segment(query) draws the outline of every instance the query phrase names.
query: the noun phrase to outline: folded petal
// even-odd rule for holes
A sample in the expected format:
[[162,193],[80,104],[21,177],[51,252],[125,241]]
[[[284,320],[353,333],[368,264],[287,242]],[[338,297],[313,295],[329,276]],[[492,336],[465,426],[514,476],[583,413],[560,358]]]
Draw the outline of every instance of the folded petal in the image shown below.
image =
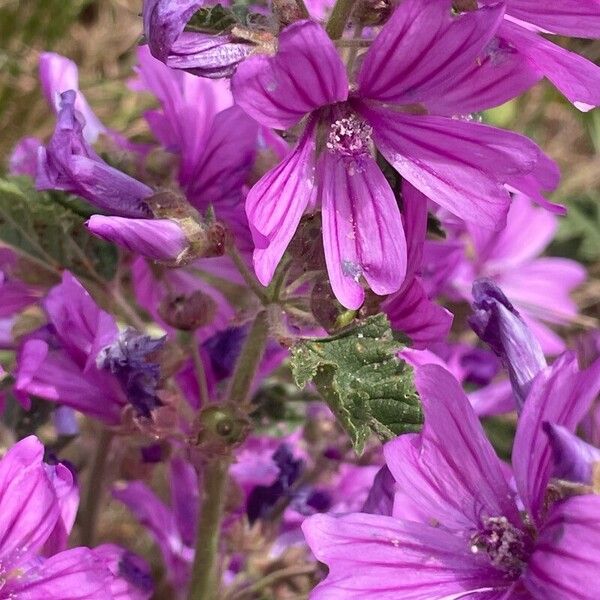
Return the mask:
[[515,24],[505,21],[500,28],[499,35],[515,47],[529,60],[531,64],[547,77],[578,109],[586,112],[600,104],[600,67],[579,55],[554,44],[537,34]]
[[592,486],[594,465],[600,462],[600,449],[587,443],[564,427],[547,422],[543,424],[544,430],[549,439],[552,450],[554,467],[553,476],[557,478]]
[[296,124],[305,115],[322,106],[346,100],[348,96],[348,81],[345,68],[334,45],[320,25],[310,21],[298,21],[287,27],[279,36],[277,55],[270,57],[262,55],[253,56],[240,65],[231,82],[233,94],[237,104],[261,124],[278,129],[286,129]]
[[502,229],[509,204],[509,196],[504,186],[511,178],[532,172],[542,152],[535,144],[523,136],[481,124],[435,116],[422,116],[401,114],[385,109],[375,109],[362,106],[360,111],[373,127],[376,145],[398,172],[430,199],[466,221],[472,221],[490,229]]
[[406,279],[409,280],[414,275],[420,273],[423,257],[424,244],[427,232],[427,228],[428,212],[427,208],[428,199],[417,189],[406,181],[402,181],[402,216],[407,246],[407,270]]
[[18,141],[11,153],[9,160],[9,171],[11,175],[25,175],[35,179],[37,170],[37,162],[38,150],[43,144],[41,139],[34,137],[24,137]]
[[405,334],[411,339],[415,348],[423,348],[433,343],[443,341],[449,333],[453,319],[452,313],[428,298],[419,278],[413,278],[410,284],[404,285],[400,291],[386,300],[382,307],[390,319],[392,328]]
[[402,221],[395,197],[388,183],[373,159],[366,155],[351,160],[328,151],[323,154],[319,170],[322,193],[322,214],[324,250],[331,286],[338,300],[347,308],[356,309],[362,304],[365,294],[359,282],[361,275],[376,294],[383,295],[397,291],[403,282],[406,271],[406,245]]
[[542,528],[535,548],[522,579],[529,591],[536,600],[551,599],[596,600],[600,595],[600,580],[597,575],[600,570],[600,496],[586,495],[571,498],[554,506]]
[[253,186],[246,198],[246,212],[256,248],[254,252],[254,265],[257,277],[263,285],[268,285],[277,266],[296,230],[302,216],[308,206],[314,205],[317,189],[315,179],[315,155],[316,141],[314,135],[315,124],[310,122],[296,148],[274,168],[268,172]]
[[359,94],[364,98],[397,104],[409,104],[425,102],[439,94],[438,88],[444,90],[449,89],[454,81],[459,81],[464,72],[470,69],[492,38],[503,18],[504,8],[501,4],[464,14],[458,17],[451,15],[452,0],[407,0],[398,7],[372,44],[365,56],[358,76]]
[[401,490],[409,494],[427,522],[434,522],[447,529],[459,532],[477,530],[484,518],[504,515],[515,524],[520,524],[520,518],[500,462],[486,436],[479,421],[459,384],[446,369],[436,365],[428,364],[417,368],[415,382],[425,411],[425,423],[421,433],[401,436],[386,445],[384,451],[386,462]]
[[312,600],[341,600],[349,598],[360,600],[426,600],[461,597],[465,593],[483,588],[489,589],[496,584],[504,586],[492,569],[472,554],[466,540],[429,525],[398,520],[387,516],[356,513],[336,518],[325,515],[315,515],[305,520],[302,527],[307,542],[317,559],[329,567],[328,577],[311,593]]
[[537,377],[532,386],[519,419],[512,454],[513,468],[518,491],[523,504],[536,523],[540,523],[543,519],[546,489],[553,470],[552,449],[543,427],[544,422],[564,427],[573,433],[600,391],[600,359],[584,370],[579,370],[576,357],[571,353],[565,353]]
[[107,241],[112,242],[130,251],[156,261],[174,261],[183,254],[189,245],[186,235],[179,224],[173,220],[167,219],[135,219],[97,215],[93,215],[86,223],[88,230],[95,235]]
[[88,548],[80,547],[65,551],[48,558],[41,564],[30,569],[18,578],[9,580],[7,585],[2,588],[2,593],[8,598],[16,598],[24,600],[35,600],[43,598],[66,600],[113,600],[110,586],[112,577],[110,572],[100,559]]
[[600,0],[510,0],[507,11],[510,16],[525,22],[535,25],[544,31],[572,37],[593,38],[600,38]]
[[96,116],[83,95],[79,90],[79,79],[77,65],[71,60],[59,54],[51,52],[44,52],[40,54],[39,65],[39,71],[42,90],[50,106],[58,113],[61,104],[60,95],[64,92],[70,90],[77,90],[77,96],[75,102],[75,109],[81,113],[86,125],[83,132],[85,140],[93,144],[101,133],[106,133],[107,129]]

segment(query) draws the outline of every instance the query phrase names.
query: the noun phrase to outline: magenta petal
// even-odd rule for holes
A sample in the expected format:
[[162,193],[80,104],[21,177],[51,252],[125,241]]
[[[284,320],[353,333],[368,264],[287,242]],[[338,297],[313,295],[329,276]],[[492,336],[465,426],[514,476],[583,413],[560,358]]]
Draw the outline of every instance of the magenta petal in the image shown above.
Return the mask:
[[521,500],[535,521],[539,523],[543,518],[545,492],[553,470],[552,448],[543,428],[544,422],[562,426],[572,433],[587,412],[592,402],[600,391],[600,359],[587,369],[580,372],[575,356],[567,352],[551,366],[538,375],[531,388],[520,416],[512,454],[513,469],[517,486]]
[[424,518],[438,522],[445,528],[456,531],[476,530],[484,517],[503,515],[516,524],[521,522],[510,490],[506,482],[501,464],[485,434],[479,421],[459,384],[445,368],[429,364],[417,368],[415,382],[425,411],[425,424],[421,433],[401,436],[384,446],[386,462],[401,489],[409,494],[422,513]]
[[88,292],[81,284],[69,271],[64,271],[61,284],[51,289],[44,301],[44,308],[63,346],[81,367],[89,368],[95,364],[96,356],[102,348],[113,343],[119,332],[114,318],[106,312],[100,309]]
[[348,82],[345,68],[333,44],[321,26],[311,21],[299,21],[287,27],[279,36],[277,55],[271,57],[261,55],[253,56],[242,63],[232,79],[232,91],[237,104],[261,124],[278,129],[286,129],[294,125],[305,115],[322,106],[346,100],[348,96]]
[[419,278],[413,278],[411,283],[389,298],[382,307],[388,316],[393,328],[406,334],[413,341],[413,347],[418,349],[426,347],[433,343],[443,341],[449,333],[453,319],[452,313],[428,298]]
[[600,105],[600,67],[579,55],[554,44],[537,34],[505,20],[500,30],[500,35],[515,47],[569,99],[579,110],[586,111]]
[[481,54],[503,19],[504,8],[501,4],[455,17],[451,13],[452,0],[407,0],[399,6],[373,43],[365,56],[358,78],[359,92],[362,97],[380,101],[401,104],[421,103],[440,94],[438,88],[447,89],[469,69]]
[[485,125],[443,117],[406,115],[383,109],[374,109],[361,106],[360,111],[373,127],[375,142],[382,153],[400,174],[430,199],[464,220],[477,222],[480,226],[492,229],[502,229],[509,204],[509,195],[503,184],[509,183],[511,179],[531,172],[535,167],[541,152],[535,144],[523,136]]
[[85,127],[83,133],[86,140],[90,143],[94,143],[100,134],[108,132],[106,128],[100,121],[91,108],[83,95],[79,90],[79,82],[78,69],[76,63],[65,57],[53,52],[44,52],[40,55],[39,64],[39,72],[42,89],[48,103],[58,114],[60,107],[60,95],[64,92],[70,90],[77,90],[75,105],[76,110],[80,112],[85,122]]
[[393,192],[374,160],[368,155],[350,159],[328,151],[323,154],[319,168],[322,190],[323,241],[328,271],[332,288],[339,301],[348,308],[355,309],[362,304],[364,293],[359,281],[362,275],[376,294],[384,295],[397,291],[403,282],[406,271],[406,244],[401,216]]
[[156,261],[175,261],[189,246],[186,235],[178,223],[169,219],[135,219],[97,215],[93,215],[86,223],[88,230],[95,235],[103,239],[116,244],[128,250]]
[[173,512],[176,524],[186,545],[193,547],[198,519],[198,500],[199,492],[198,475],[193,467],[190,463],[179,457],[176,457],[171,460],[170,467],[170,474],[171,492],[173,507]]
[[13,149],[9,158],[9,171],[11,175],[25,175],[35,179],[37,170],[37,162],[38,150],[43,144],[42,140],[36,137],[25,137],[20,139]]
[[407,270],[406,279],[411,278],[414,274],[419,273],[422,264],[424,245],[427,232],[428,206],[427,208],[428,199],[418,190],[407,181],[403,181],[402,186],[402,218],[406,238],[407,248]]
[[311,593],[311,600],[422,600],[462,597],[461,593],[501,584],[500,578],[484,562],[480,563],[470,551],[468,542],[462,538],[428,525],[398,520],[388,516],[357,513],[335,518],[323,514],[310,517],[303,522],[302,529],[308,544],[318,560],[329,567],[328,577]]
[[528,23],[535,25],[545,31],[567,36],[587,38],[600,38],[600,0],[510,0],[508,10],[510,16]]
[[4,597],[31,600],[46,598],[50,600],[112,600],[113,596],[110,589],[111,579],[111,573],[99,558],[88,548],[80,547],[65,551],[55,555],[25,572],[21,577],[9,580],[7,585],[1,589]]
[[557,599],[597,600],[600,596],[600,522],[600,495],[585,495],[571,498],[554,506],[540,532],[534,552],[529,561],[522,580],[536,600]]
[[254,253],[254,264],[257,277],[264,286],[270,282],[277,265],[294,234],[302,216],[308,206],[314,205],[316,194],[314,157],[316,142],[314,135],[315,123],[309,123],[297,147],[281,162],[258,181],[249,192],[246,199],[246,211],[256,249]]
[[13,446],[0,461],[0,513],[3,525],[0,529],[0,573],[4,574],[20,567],[37,554],[52,532],[60,515],[60,510],[55,491],[42,462],[44,447],[35,436],[29,436]]

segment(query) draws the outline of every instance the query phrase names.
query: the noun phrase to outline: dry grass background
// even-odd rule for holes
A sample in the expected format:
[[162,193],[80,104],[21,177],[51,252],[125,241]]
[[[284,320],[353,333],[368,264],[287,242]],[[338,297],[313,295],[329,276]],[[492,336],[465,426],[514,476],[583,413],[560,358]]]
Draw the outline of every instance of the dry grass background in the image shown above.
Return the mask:
[[[135,48],[141,36],[141,0],[0,0],[0,173],[5,170],[10,150],[18,139],[25,135],[49,136],[55,121],[42,96],[37,75],[38,56],[41,51],[52,50],[66,55],[79,65],[81,86],[97,114],[107,125],[128,135],[142,134],[147,130],[139,116],[142,106],[139,98],[129,92],[124,83],[131,74]],[[523,97],[491,112],[487,118],[498,125],[520,131],[534,138],[561,166],[563,181],[553,199],[567,204],[573,209],[561,228],[559,238],[549,251],[584,261],[589,270],[591,279],[575,293],[584,317],[570,334],[597,326],[600,312],[600,110],[584,115],[575,110],[547,84],[538,86]],[[161,564],[147,535],[129,516],[127,511],[113,502],[101,520],[101,538],[119,542],[147,556],[158,576]],[[595,61],[600,61],[600,42],[570,41],[571,47]],[[115,472],[123,474],[128,472],[128,456],[117,454],[111,458]],[[91,431],[76,449],[81,452],[94,439]],[[160,588],[154,598],[171,599],[172,593]],[[159,482],[164,475],[156,473],[158,488],[166,489]]]

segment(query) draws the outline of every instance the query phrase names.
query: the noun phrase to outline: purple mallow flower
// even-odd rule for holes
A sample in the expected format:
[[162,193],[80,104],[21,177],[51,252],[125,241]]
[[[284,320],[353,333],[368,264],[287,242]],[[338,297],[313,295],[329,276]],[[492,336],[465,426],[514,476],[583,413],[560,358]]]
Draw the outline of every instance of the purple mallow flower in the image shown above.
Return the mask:
[[118,216],[138,218],[153,216],[145,200],[153,193],[151,188],[105,163],[94,151],[85,139],[83,134],[86,123],[75,107],[77,95],[74,89],[61,93],[61,100],[56,129],[48,145],[38,150],[38,166],[36,182],[38,189],[58,189],[79,195],[96,207]]
[[98,307],[85,289],[69,272],[65,272],[61,283],[50,290],[43,304],[49,322],[48,326],[27,336],[18,354],[15,389],[20,396],[35,395],[71,407],[114,426],[120,422],[122,409],[130,402],[138,416],[147,416],[160,403],[156,395],[157,366],[144,360],[145,356],[162,344],[162,340],[154,340],[130,330],[120,333],[113,317]]
[[316,558],[330,567],[328,577],[312,593],[314,600],[343,598],[433,600],[468,598],[536,600],[571,598],[593,600],[600,595],[600,496],[589,494],[562,498],[550,484],[553,468],[549,443],[541,424],[546,421],[573,431],[600,389],[600,360],[585,371],[579,371],[574,356],[566,354],[538,376],[531,388],[519,420],[512,456],[516,492],[510,487],[506,466],[498,459],[460,386],[446,370],[431,364],[418,369],[415,382],[425,409],[425,426],[420,434],[403,435],[385,446],[385,459],[398,487],[392,516],[359,513],[333,518],[322,514],[309,518],[302,527]]
[[[268,283],[303,214],[320,206],[327,266],[334,293],[346,308],[357,308],[363,302],[362,276],[376,294],[391,294],[401,287],[406,271],[406,242],[396,198],[372,156],[374,146],[417,190],[462,218],[493,229],[502,227],[511,198],[504,184],[517,183],[523,177],[533,173],[544,155],[536,145],[520,135],[452,116],[497,105],[521,90],[529,72],[509,48],[495,49],[491,58],[489,45],[504,16],[501,4],[456,17],[451,14],[451,0],[406,0],[398,8],[362,58],[355,89],[349,85],[347,73],[333,43],[318,24],[299,20],[281,33],[276,56],[253,56],[240,65],[231,82],[236,103],[263,125],[285,130],[304,120],[305,126],[295,150],[256,184],[247,196],[246,208],[256,248],[254,258],[257,275],[263,284]],[[537,188],[545,188],[545,182],[538,181]]]
[[231,76],[237,65],[253,52],[253,46],[241,40],[235,40],[230,34],[214,35],[184,30],[194,13],[204,5],[203,0],[144,0],[143,7],[144,34],[152,55],[170,67],[176,69],[184,69],[195,75],[210,78],[219,78]]
[[[493,232],[471,223],[467,223],[464,231],[458,232],[459,244],[463,245],[463,256],[447,274],[450,284],[446,291],[457,293],[466,300],[472,301],[471,287],[476,278],[488,278],[501,287],[519,312],[522,318],[538,339],[543,350],[549,354],[558,354],[565,349],[564,341],[549,328],[548,324],[566,325],[577,316],[577,306],[570,296],[571,292],[586,279],[586,269],[575,261],[560,257],[539,256],[550,242],[558,226],[558,220],[556,216],[534,205],[525,196],[518,194],[513,199],[508,215],[506,227],[501,231]],[[454,249],[457,240],[452,233],[450,239],[440,244],[440,250],[450,252]]]
[[50,466],[43,463],[44,447],[36,437],[30,436],[15,444],[0,461],[0,510],[3,525],[0,531],[0,600],[10,600],[20,598],[46,598],[50,600],[109,600],[113,598],[111,591],[114,576],[92,549],[81,547],[62,551],[47,557],[43,556],[44,546],[62,520],[59,494],[66,493],[73,487],[72,477],[68,469],[62,465]]

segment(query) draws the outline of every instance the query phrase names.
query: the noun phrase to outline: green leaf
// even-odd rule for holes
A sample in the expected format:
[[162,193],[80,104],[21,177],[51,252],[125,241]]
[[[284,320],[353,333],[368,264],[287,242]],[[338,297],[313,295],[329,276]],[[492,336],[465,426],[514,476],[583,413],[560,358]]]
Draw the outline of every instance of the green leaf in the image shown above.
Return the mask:
[[597,199],[589,197],[570,199],[567,215],[560,222],[560,227],[551,247],[552,253],[562,256],[566,255],[581,261],[590,262],[600,259],[600,204]]
[[30,181],[24,178],[0,179],[0,244],[11,247],[18,255],[43,270],[58,273],[66,268],[81,277],[97,281],[107,280],[114,277],[118,255],[115,247],[90,235],[84,225],[85,219],[73,209],[77,204],[67,196],[54,192],[37,192]]
[[399,344],[394,340],[387,317],[383,313],[368,318],[357,326],[328,338],[302,341],[292,349],[292,371],[297,385],[302,387],[312,380],[323,398],[327,402],[350,437],[357,453],[361,454],[372,430],[384,441],[402,433],[419,431],[423,420],[421,405],[413,383],[412,369],[396,357]]

